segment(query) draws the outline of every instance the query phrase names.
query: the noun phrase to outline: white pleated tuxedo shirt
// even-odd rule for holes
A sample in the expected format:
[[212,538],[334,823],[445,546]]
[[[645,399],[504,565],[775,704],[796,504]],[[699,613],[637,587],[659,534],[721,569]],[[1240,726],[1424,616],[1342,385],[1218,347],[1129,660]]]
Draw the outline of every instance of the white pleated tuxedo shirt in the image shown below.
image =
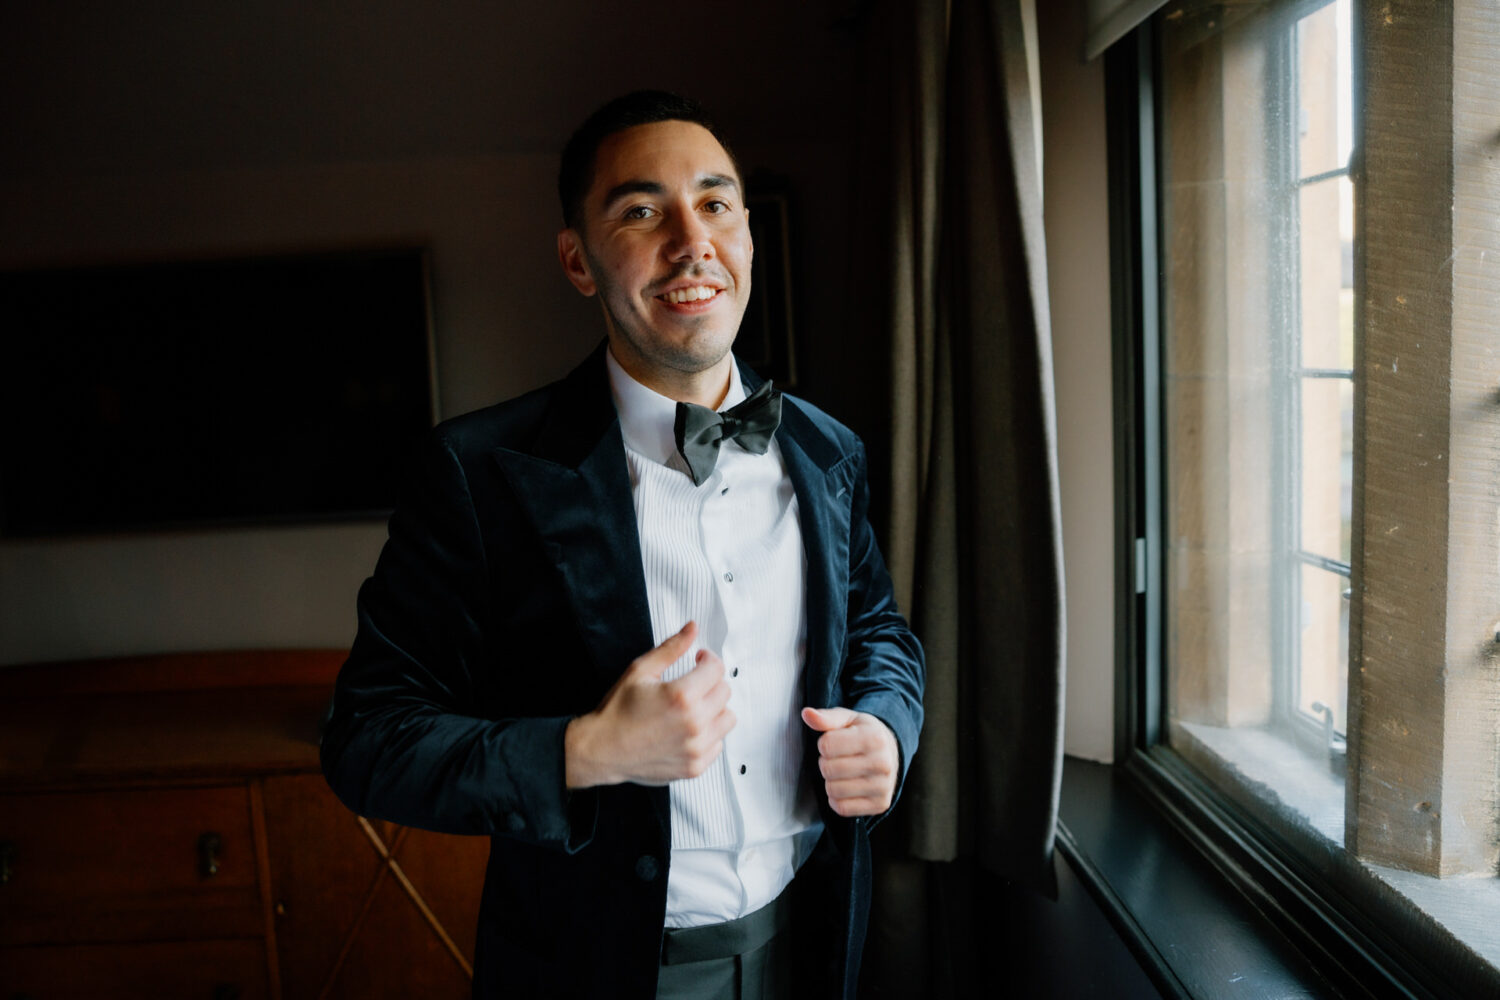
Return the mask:
[[[763,455],[753,455],[731,440],[722,445],[714,472],[696,487],[674,443],[675,402],[638,383],[606,352],[607,368],[621,425],[632,488],[654,641],[659,644],[692,620],[699,624],[693,648],[662,675],[668,681],[689,672],[700,647],[714,652],[724,661],[736,726],[725,738],[723,752],[700,777],[670,782],[671,836],[666,927],[701,926],[739,918],[775,900],[810,854],[822,829],[813,783],[804,779],[802,767],[802,674],[806,645],[805,594],[806,562],[798,520],[798,503],[777,442]],[[723,411],[747,396],[734,365]]]

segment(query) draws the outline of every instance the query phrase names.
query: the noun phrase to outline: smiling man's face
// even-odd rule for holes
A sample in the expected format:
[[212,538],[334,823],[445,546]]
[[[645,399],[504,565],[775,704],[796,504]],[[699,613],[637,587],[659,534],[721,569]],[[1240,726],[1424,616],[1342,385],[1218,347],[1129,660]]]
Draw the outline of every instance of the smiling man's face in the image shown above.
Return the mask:
[[726,386],[731,347],[750,295],[753,249],[741,183],[731,158],[710,132],[695,123],[671,120],[633,127],[609,136],[598,148],[592,183],[584,201],[580,224],[559,234],[559,255],[569,279],[584,295],[598,294],[604,310],[611,350],[622,367],[640,382],[666,395],[681,399],[687,387],[709,385]]

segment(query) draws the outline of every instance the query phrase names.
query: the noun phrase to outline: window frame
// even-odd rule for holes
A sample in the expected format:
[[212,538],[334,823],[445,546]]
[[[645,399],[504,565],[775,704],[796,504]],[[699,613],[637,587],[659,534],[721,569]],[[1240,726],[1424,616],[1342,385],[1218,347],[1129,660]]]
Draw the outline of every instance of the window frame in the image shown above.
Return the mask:
[[1353,369],[1310,369],[1303,363],[1300,198],[1308,186],[1351,176],[1350,163],[1304,177],[1299,165],[1301,159],[1298,25],[1305,18],[1333,4],[1337,0],[1292,0],[1273,12],[1274,28],[1279,34],[1271,54],[1272,70],[1280,86],[1269,98],[1278,104],[1266,117],[1282,124],[1285,135],[1268,143],[1275,152],[1274,176],[1281,205],[1283,228],[1272,241],[1275,258],[1267,272],[1281,279],[1271,291],[1273,316],[1276,323],[1273,396],[1276,401],[1273,423],[1274,456],[1272,496],[1287,499],[1273,514],[1273,551],[1278,597],[1272,608],[1273,719],[1300,747],[1319,754],[1342,755],[1348,714],[1336,724],[1323,721],[1301,709],[1302,659],[1302,570],[1311,567],[1343,577],[1347,593],[1352,573],[1351,564],[1333,556],[1308,551],[1303,543],[1303,405],[1305,384],[1309,379],[1353,382]]
[[[1116,645],[1115,761],[1118,769],[1228,881],[1270,919],[1340,992],[1350,996],[1442,997],[1500,989],[1500,972],[1463,952],[1417,919],[1402,916],[1352,857],[1264,818],[1208,780],[1166,744],[1163,656],[1162,564],[1165,493],[1161,378],[1163,270],[1159,265],[1160,202],[1155,180],[1160,156],[1156,122],[1159,81],[1157,37],[1154,18],[1106,53],[1115,428],[1116,510],[1115,580]],[[1354,93],[1364,93],[1365,33],[1360,3],[1352,11]],[[1362,279],[1360,232],[1356,232],[1356,304]],[[1321,5],[1314,0],[1290,4],[1292,12]],[[1361,171],[1358,134],[1352,177]],[[1356,482],[1355,532],[1361,516]]]

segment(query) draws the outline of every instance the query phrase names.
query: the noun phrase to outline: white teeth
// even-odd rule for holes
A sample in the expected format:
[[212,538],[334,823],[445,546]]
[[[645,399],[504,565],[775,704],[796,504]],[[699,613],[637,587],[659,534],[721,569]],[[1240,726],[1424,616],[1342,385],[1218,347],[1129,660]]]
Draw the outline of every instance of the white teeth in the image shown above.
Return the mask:
[[702,300],[710,298],[717,294],[717,290],[707,286],[693,286],[688,288],[675,290],[666,294],[664,298],[669,302],[675,304]]

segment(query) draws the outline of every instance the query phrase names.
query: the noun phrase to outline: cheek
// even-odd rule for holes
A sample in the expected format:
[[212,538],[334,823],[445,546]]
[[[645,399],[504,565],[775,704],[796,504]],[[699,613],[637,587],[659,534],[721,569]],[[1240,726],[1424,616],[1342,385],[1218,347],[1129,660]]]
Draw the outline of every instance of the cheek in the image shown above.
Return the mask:
[[754,253],[753,241],[747,230],[742,237],[732,241],[729,245],[729,251],[747,273],[753,261]]

